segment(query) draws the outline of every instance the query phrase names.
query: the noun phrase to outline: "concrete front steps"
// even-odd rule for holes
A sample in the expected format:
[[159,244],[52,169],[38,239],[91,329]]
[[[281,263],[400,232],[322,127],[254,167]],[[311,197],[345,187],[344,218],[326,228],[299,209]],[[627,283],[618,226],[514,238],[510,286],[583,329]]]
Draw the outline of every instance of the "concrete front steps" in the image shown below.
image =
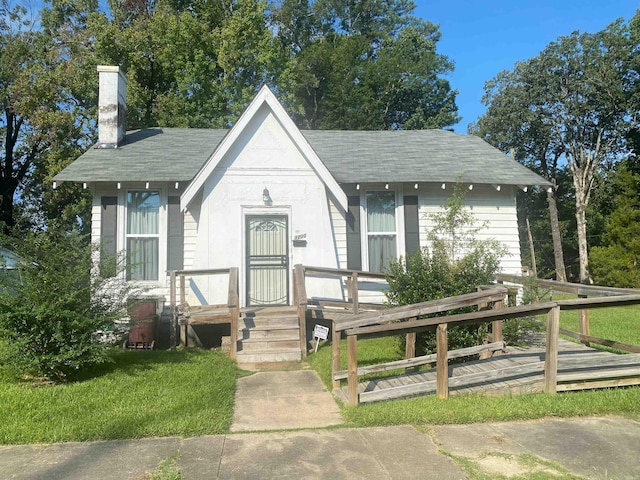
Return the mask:
[[236,359],[239,366],[245,368],[252,368],[284,362],[296,362],[302,360],[302,354],[300,344],[300,329],[295,307],[254,307],[242,309],[241,316],[238,326],[238,338]]

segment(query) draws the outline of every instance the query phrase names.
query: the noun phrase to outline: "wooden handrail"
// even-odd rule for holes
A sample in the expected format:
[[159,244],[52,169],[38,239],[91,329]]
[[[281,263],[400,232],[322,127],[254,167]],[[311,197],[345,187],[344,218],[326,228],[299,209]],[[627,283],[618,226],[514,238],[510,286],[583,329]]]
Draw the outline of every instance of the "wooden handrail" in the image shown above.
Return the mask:
[[571,331],[566,329],[560,328],[560,333],[567,336],[577,339],[583,342],[593,343],[633,353],[640,353],[640,346],[633,345],[627,344],[620,342],[600,338],[588,335],[584,335],[576,332]]
[[237,267],[228,267],[228,268],[205,269],[183,270],[174,270],[175,274],[179,276],[180,275],[195,276],[202,275],[206,275],[223,274],[228,273],[235,268],[237,271]]
[[545,279],[540,279],[533,277],[527,277],[519,275],[501,274],[496,274],[495,279],[500,282],[507,282],[521,285],[525,285],[529,283],[533,283],[539,286],[547,287],[555,290],[578,295],[587,295],[604,297],[617,295],[640,294],[640,289],[623,288],[581,284],[569,282],[563,282]]
[[[371,335],[389,332],[388,334],[404,334],[417,331],[429,330],[441,323],[448,323],[452,326],[485,323],[491,322],[499,319],[501,320],[527,317],[542,314],[546,314],[550,308],[557,306],[557,302],[546,302],[544,303],[518,306],[500,309],[492,309],[438,317],[434,317],[362,327],[353,328],[345,331],[345,335]],[[411,317],[415,315],[407,315],[407,317]]]
[[564,300],[560,300],[556,302],[563,310],[572,310],[588,308],[605,308],[619,306],[624,306],[636,304],[640,302],[640,294],[634,294],[630,295],[621,295],[610,297],[601,297],[583,298]]
[[[231,345],[231,357],[236,359],[237,349],[238,325],[240,313],[239,290],[239,275],[237,266],[227,268],[204,269],[184,270],[172,270],[168,271],[170,279],[170,299],[171,319],[170,338],[171,348],[175,349],[177,343],[175,333],[178,327],[178,313],[176,297],[177,277],[179,277],[180,301],[180,305],[186,305],[186,276],[217,275],[227,274],[229,278],[228,290],[226,307],[229,309]],[[184,331],[180,333],[182,337],[181,341],[186,345],[186,333],[187,325],[184,325]]]
[[401,319],[414,317],[431,314],[440,313],[454,309],[502,300],[507,292],[507,288],[500,286],[494,286],[494,287],[471,293],[455,297],[451,297],[415,304],[389,308],[378,312],[369,312],[353,316],[347,320],[339,322],[336,326],[339,331],[366,326],[391,323]]
[[[435,363],[437,358],[435,353],[418,357],[387,362],[380,364],[359,367],[357,371],[359,376],[374,373],[396,370],[408,367],[413,367]],[[448,359],[456,359],[476,355],[485,351],[498,351],[505,348],[505,343],[502,341],[454,350],[448,352]],[[333,380],[341,380],[347,378],[347,370],[340,370],[333,373]]]
[[305,273],[318,273],[333,276],[337,276],[341,277],[345,276],[349,276],[355,273],[362,277],[365,277],[381,279],[386,279],[388,276],[388,274],[377,272],[370,272],[358,270],[354,270],[344,269],[325,267],[309,266],[305,265],[304,267]]
[[[554,301],[506,308],[497,300],[494,309],[445,316],[416,319],[416,314],[422,307],[412,305],[398,308],[404,309],[386,317],[387,322],[372,322],[373,314],[360,314],[357,319],[341,322],[343,326],[351,323],[350,328],[339,327],[347,335],[348,359],[347,377],[348,381],[349,404],[355,405],[359,404],[358,385],[358,374],[365,371],[387,370],[385,366],[371,366],[359,369],[357,363],[357,337],[362,336],[377,336],[392,335],[436,329],[437,350],[436,355],[436,390],[439,397],[448,398],[448,358],[447,343],[448,327],[453,326],[493,322],[500,320],[547,314],[546,331],[546,348],[544,370],[544,392],[556,394],[558,377],[557,371],[558,355],[559,323],[560,311],[590,308],[604,308],[640,304],[640,294],[618,294],[614,297],[588,298]],[[574,337],[604,344],[615,345],[634,351],[637,347],[570,332],[561,331]],[[453,306],[457,297],[450,297],[446,303]],[[409,360],[397,362],[396,366],[412,364]],[[333,373],[339,372],[338,378],[343,378],[343,374],[334,366]],[[372,323],[362,323],[358,324],[358,320],[365,320]],[[410,320],[399,321],[406,318]],[[448,309],[458,308],[454,306]]]

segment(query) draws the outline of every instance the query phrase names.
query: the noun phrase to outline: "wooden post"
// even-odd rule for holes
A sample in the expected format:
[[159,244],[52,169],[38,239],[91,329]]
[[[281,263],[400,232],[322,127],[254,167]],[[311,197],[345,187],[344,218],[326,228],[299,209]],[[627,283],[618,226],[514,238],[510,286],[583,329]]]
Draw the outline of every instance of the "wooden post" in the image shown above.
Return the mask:
[[[480,360],[486,359],[492,357],[492,352],[487,350],[480,352],[479,357]],[[478,303],[478,311],[483,311],[488,309],[490,305],[486,302]],[[487,333],[483,339],[483,344],[489,343],[489,338],[492,333]],[[482,291],[482,288],[478,286],[475,290],[479,292]]]
[[437,390],[438,397],[442,399],[447,399],[449,394],[448,383],[448,340],[447,323],[438,324],[436,332],[437,350],[436,354]]
[[184,274],[180,274],[180,305],[184,305],[186,302],[186,279]]
[[351,279],[351,291],[353,306],[353,313],[358,315],[359,311],[359,303],[358,280],[358,272],[352,272]]
[[559,329],[560,307],[557,306],[550,309],[548,313],[546,332],[546,350],[544,372],[544,392],[556,394],[557,388],[557,372],[558,350]]
[[170,310],[171,314],[170,327],[170,347],[173,352],[176,348],[176,328],[178,320],[177,316],[176,301],[176,271],[170,271]]
[[[503,333],[502,329],[503,325],[503,320],[497,320],[492,322],[492,342],[503,342]],[[494,303],[493,309],[504,309],[504,300],[501,300]],[[498,350],[492,353],[496,356],[502,354],[503,352],[502,350]]]
[[238,267],[233,267],[229,269],[229,281],[228,304],[230,319],[230,339],[231,347],[230,354],[231,358],[235,360],[237,356],[238,326],[240,313],[239,302]]
[[341,332],[336,331],[336,323],[334,319],[332,322],[332,333],[331,331],[332,339],[332,386],[334,389],[340,387],[340,381],[333,379],[333,375],[340,370],[340,349]]
[[[416,350],[416,343],[417,335],[415,331],[410,333],[406,334],[405,357],[407,359],[415,358]],[[409,367],[405,369],[405,373],[409,373],[415,371],[414,367]],[[418,319],[414,317],[409,320],[413,320]]]
[[349,405],[353,406],[357,406],[359,402],[358,393],[358,381],[357,368],[358,364],[357,357],[357,335],[349,335],[347,338],[348,371],[348,391]]
[[[579,312],[579,321],[580,333],[588,336],[590,331],[589,320],[589,311],[586,309],[580,309]],[[587,340],[583,340],[580,342],[587,346],[591,345]],[[578,295],[578,298],[587,298],[589,295]]]
[[294,266],[294,299],[296,306],[299,325],[300,344],[302,359],[307,358],[307,326],[306,322],[307,304],[307,298],[305,282],[305,273],[303,265],[299,264]]
[[[179,325],[180,339],[180,346],[186,348],[189,346],[188,323],[188,319],[184,319],[183,324]],[[180,290],[179,299],[179,304],[177,305],[184,307],[186,302],[185,281],[185,274],[178,274],[179,278],[179,285]]]

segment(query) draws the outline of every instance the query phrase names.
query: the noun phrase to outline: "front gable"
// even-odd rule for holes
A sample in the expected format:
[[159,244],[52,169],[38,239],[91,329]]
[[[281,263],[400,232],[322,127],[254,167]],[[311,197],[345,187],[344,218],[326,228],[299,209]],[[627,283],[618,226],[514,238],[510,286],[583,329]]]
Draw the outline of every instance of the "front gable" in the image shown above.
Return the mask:
[[[249,106],[196,175],[181,197],[181,209],[185,211],[217,168],[222,171],[242,171],[284,169],[298,169],[306,167],[300,164],[300,156],[305,160],[306,166],[314,172],[344,212],[347,208],[347,198],[337,182],[322,162],[300,131],[295,125],[268,87],[263,86]],[[294,148],[299,154],[294,155]]]

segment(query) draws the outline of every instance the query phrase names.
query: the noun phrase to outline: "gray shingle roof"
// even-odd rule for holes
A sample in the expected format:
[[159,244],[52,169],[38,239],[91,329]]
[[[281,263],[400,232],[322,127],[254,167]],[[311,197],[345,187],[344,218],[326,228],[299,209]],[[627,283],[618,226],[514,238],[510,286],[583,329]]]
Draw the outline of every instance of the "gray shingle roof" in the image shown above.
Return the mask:
[[[477,137],[440,130],[415,130],[411,131],[302,131],[304,136],[334,177],[340,183],[401,182],[456,182],[503,185],[550,185],[550,183]],[[116,149],[90,149],[64,170],[53,178],[57,181],[99,182],[104,181],[190,181],[213,153],[229,130],[200,129],[152,128],[128,133],[124,144]]]
[[191,129],[169,128],[151,128],[142,130],[127,132],[124,143],[116,149],[90,148],[74,162],[53,178],[55,181],[108,182],[135,181],[190,181],[215,150],[228,131],[224,129]]

